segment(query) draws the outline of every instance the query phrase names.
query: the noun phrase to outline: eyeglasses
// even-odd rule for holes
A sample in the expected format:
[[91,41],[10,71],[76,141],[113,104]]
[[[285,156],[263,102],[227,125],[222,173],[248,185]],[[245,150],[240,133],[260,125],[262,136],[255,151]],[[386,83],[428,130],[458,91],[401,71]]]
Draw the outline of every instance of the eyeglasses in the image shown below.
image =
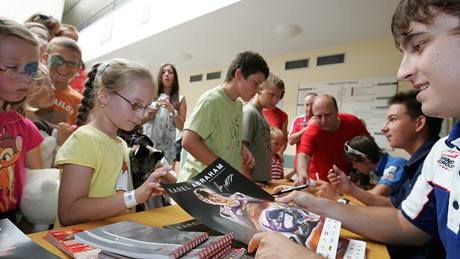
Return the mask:
[[56,55],[52,55],[48,57],[48,63],[49,63],[51,67],[57,67],[65,64],[67,67],[73,69],[80,68],[81,64],[80,62],[69,61],[65,60],[62,56]]
[[153,110],[152,109],[150,106],[145,106],[145,108],[142,104],[136,103],[134,103],[128,99],[119,94],[120,93],[114,92],[114,94],[115,94],[130,104],[133,111],[137,112],[141,112],[142,110],[142,114],[146,114],[145,113]]
[[351,147],[348,143],[347,141],[344,145],[344,151],[348,154],[350,154],[362,157],[367,157],[367,155],[362,152]]
[[14,66],[9,66],[5,65],[2,67],[0,67],[0,71],[5,72],[5,74],[8,78],[13,79],[18,79],[20,78],[26,82],[29,83],[32,81],[38,81],[43,79],[44,77],[42,73],[38,70],[38,63],[31,63],[24,66],[24,70],[20,71],[18,67]]

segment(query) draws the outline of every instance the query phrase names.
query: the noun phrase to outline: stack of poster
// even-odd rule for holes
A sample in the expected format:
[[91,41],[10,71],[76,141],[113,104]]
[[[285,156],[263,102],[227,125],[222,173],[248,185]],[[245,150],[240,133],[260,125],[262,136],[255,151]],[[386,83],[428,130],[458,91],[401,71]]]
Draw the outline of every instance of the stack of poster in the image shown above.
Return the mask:
[[83,230],[79,228],[64,228],[58,229],[49,230],[44,238],[46,240],[64,252],[71,257],[77,259],[82,258],[89,259],[93,258],[97,258],[100,251],[100,249],[84,244],[78,242],[74,240],[74,235],[78,233],[83,232]]
[[208,234],[204,232],[183,232],[171,230],[163,228],[152,227],[128,221],[123,221],[116,223],[85,231],[75,234],[75,240],[82,243],[98,248],[109,254],[116,254],[127,257],[140,258],[178,258],[199,245],[208,239]]

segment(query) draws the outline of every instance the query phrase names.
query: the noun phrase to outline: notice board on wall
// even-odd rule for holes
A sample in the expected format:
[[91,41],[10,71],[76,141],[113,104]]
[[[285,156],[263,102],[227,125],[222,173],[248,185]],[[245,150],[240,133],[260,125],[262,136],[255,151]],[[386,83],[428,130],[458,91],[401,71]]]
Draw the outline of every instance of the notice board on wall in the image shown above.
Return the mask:
[[337,101],[339,112],[352,114],[358,117],[365,122],[368,131],[374,138],[379,147],[389,150],[391,149],[385,137],[380,130],[384,123],[388,106],[387,102],[391,97],[397,93],[398,83],[395,77],[378,77],[374,78],[368,78],[337,81],[311,82],[300,83],[298,91],[297,108],[297,116],[304,114],[303,102],[306,95],[311,92],[319,94],[328,94],[334,96]]

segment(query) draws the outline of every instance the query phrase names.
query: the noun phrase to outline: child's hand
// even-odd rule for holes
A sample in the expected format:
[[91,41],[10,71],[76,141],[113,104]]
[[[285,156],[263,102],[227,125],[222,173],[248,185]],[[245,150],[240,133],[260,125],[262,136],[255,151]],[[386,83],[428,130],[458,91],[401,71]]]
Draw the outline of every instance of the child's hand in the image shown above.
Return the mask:
[[57,125],[56,124],[57,136],[57,142],[60,147],[73,132],[74,130],[71,125],[67,123],[62,122]]
[[242,162],[245,166],[251,170],[254,168],[255,164],[255,160],[252,154],[246,146],[246,145],[243,144],[242,147]]
[[154,119],[158,110],[156,109],[151,109],[147,111],[144,116],[146,118],[144,119],[150,120]]
[[316,194],[316,196],[332,200],[336,200],[337,199],[337,195],[335,190],[333,186],[329,183],[321,180],[317,180],[316,183],[316,187],[315,187],[317,191]]
[[176,183],[177,181],[177,176],[175,172],[172,167],[173,166],[163,166],[159,167],[155,170],[162,170],[166,172],[166,175],[162,177],[161,178],[161,182],[172,183]]
[[152,173],[151,173],[144,183],[139,187],[135,190],[135,197],[138,204],[143,203],[145,202],[152,197],[158,195],[162,194],[164,191],[161,187],[160,182],[161,178],[165,176],[167,172],[163,170],[156,170]]
[[351,188],[351,184],[347,177],[345,173],[335,165],[332,166],[334,167],[330,169],[327,176],[330,182],[338,192],[347,194],[348,193],[349,193]]

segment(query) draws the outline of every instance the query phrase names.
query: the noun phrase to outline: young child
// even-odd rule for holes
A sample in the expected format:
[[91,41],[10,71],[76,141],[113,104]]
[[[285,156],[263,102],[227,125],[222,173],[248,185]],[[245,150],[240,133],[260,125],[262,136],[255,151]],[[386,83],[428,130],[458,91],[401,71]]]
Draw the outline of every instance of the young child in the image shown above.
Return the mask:
[[284,166],[282,161],[278,153],[279,151],[282,147],[284,139],[283,133],[279,128],[275,127],[270,127],[271,147],[272,156],[271,171],[271,179],[282,179],[284,176]]
[[270,175],[270,169],[272,157],[272,153],[270,145],[270,128],[262,113],[262,108],[271,109],[276,106],[281,91],[277,87],[275,83],[281,81],[278,77],[272,74],[270,74],[266,81],[259,86],[259,90],[251,102],[245,105],[243,109],[243,145],[247,146],[255,160],[255,166],[252,168],[245,166],[241,166],[241,172],[254,181],[264,184],[268,183],[271,180]]
[[28,23],[24,23],[24,26],[29,29],[36,38],[39,44],[40,56],[40,62],[43,62],[43,58],[46,53],[46,48],[49,41],[49,32],[45,26],[39,23],[33,22],[26,22]]
[[[129,132],[144,119],[145,113],[151,108],[147,107],[153,99],[155,89],[152,76],[146,68],[136,63],[121,59],[116,59],[94,67],[90,74],[96,73],[93,82],[95,103],[90,120],[87,124],[78,128],[69,138],[59,150],[54,163],[62,169],[62,175],[59,193],[58,216],[55,227],[102,219],[120,214],[126,210],[146,201],[150,198],[161,193],[159,179],[167,174],[163,169],[153,172],[143,184],[135,190],[131,190],[132,185],[129,170],[129,161],[126,142],[117,136],[118,128]],[[126,192],[115,192],[120,184],[120,179],[124,179],[129,182],[123,184],[130,190]]]
[[65,37],[55,37],[48,43],[45,58],[49,71],[52,82],[56,89],[55,94],[56,97],[52,107],[41,109],[36,113],[49,122],[55,125],[61,122],[64,122],[71,125],[75,124],[77,115],[77,110],[82,98],[81,94],[74,90],[69,85],[81,67],[81,51],[77,43],[72,39]]
[[26,95],[30,88],[32,81],[40,79],[40,75],[37,71],[39,59],[38,43],[29,30],[13,21],[6,19],[0,18],[0,155],[0,218],[9,218],[13,223],[17,223],[15,215],[22,193],[25,177],[25,167],[33,169],[43,168],[40,152],[40,144],[43,138],[32,122],[23,116],[23,107]]
[[277,90],[276,96],[277,100],[275,106],[271,108],[263,108],[262,113],[267,122],[270,127],[276,127],[282,130],[284,136],[284,140],[278,154],[282,161],[284,160],[284,152],[287,146],[288,130],[287,131],[288,119],[288,114],[276,106],[282,99],[285,93],[285,86],[284,82],[280,77],[273,83]]
[[178,178],[179,182],[188,180],[199,173],[219,157],[223,159],[236,169],[240,170],[241,157],[243,151],[243,159],[244,163],[254,164],[248,152],[242,148],[242,103],[236,98],[240,97],[243,101],[247,102],[254,96],[258,89],[258,86],[269,76],[269,69],[264,59],[258,53],[246,51],[238,54],[229,67],[224,84],[208,91],[201,96],[196,105],[192,114],[185,123],[182,143],[183,147],[187,152],[184,164]]
[[344,145],[344,155],[346,159],[352,163],[352,167],[362,174],[366,175],[375,174],[377,177],[376,181],[371,183],[376,185],[368,191],[371,193],[383,196],[389,196],[398,192],[399,188],[406,178],[404,171],[405,166],[407,161],[403,158],[399,157],[395,157],[381,150],[375,142],[375,141],[368,136],[363,135],[361,136],[357,136],[348,141]]
[[40,147],[44,168],[49,168],[53,167],[54,158],[58,148],[59,148],[75,129],[70,124],[62,123],[53,126],[35,113],[41,108],[46,108],[52,106],[55,98],[54,92],[55,88],[51,81],[47,67],[44,64],[40,63],[39,68],[39,72],[41,73],[43,78],[41,80],[33,81],[31,89],[26,100],[26,105],[25,116],[32,121],[39,130],[44,139]]
[[70,38],[78,42],[79,37],[77,28],[75,26],[68,24],[61,24],[60,27],[58,35],[55,36],[61,36]]

